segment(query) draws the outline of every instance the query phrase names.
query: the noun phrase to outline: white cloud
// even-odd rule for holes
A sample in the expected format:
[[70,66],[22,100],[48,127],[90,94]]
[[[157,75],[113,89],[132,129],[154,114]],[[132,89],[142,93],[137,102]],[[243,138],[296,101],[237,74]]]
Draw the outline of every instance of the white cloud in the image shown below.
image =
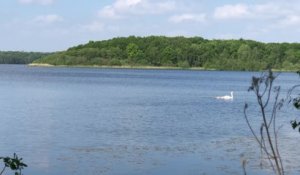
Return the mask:
[[175,15],[169,18],[169,22],[170,21],[174,23],[189,22],[205,22],[206,18],[206,15],[204,14],[193,14],[185,13],[187,14]]
[[157,10],[162,11],[171,11],[175,9],[176,9],[176,5],[175,2],[171,1],[165,1],[167,2],[162,2],[158,3],[155,5],[157,8]]
[[115,4],[114,5],[116,8],[121,9],[126,9],[132,7],[134,7],[139,4],[142,3],[142,0],[117,0]]
[[261,18],[265,20],[270,20],[268,21],[272,24],[272,28],[287,28],[291,26],[296,26],[296,25],[300,27],[300,8],[299,4],[291,3],[270,3],[268,4],[258,5],[254,7],[253,14],[255,14],[257,18]]
[[296,15],[290,15],[288,16],[287,16],[279,22],[280,26],[287,27],[291,26],[300,25],[300,16]]
[[99,32],[104,30],[104,24],[100,22],[96,21],[95,21],[90,24],[83,26],[83,30],[84,29],[90,32]]
[[106,6],[101,10],[99,12],[99,16],[107,18],[116,19],[120,18],[122,17],[118,15],[120,14],[117,14],[115,9],[111,6]]
[[267,14],[282,13],[282,12],[279,5],[275,4],[276,3],[271,4],[267,3],[269,4],[261,4],[255,5],[254,10],[259,14]]
[[217,19],[232,19],[232,18],[236,19],[240,18],[244,18],[244,17],[249,15],[249,9],[247,5],[241,4],[237,4],[235,5],[227,5],[221,6],[216,8],[214,12],[214,17]]
[[228,26],[238,26],[239,31],[232,32],[233,28],[223,28],[226,29],[219,34],[222,34],[225,32],[230,33],[235,33],[235,36],[246,38],[251,38],[253,39],[258,38],[262,39],[263,38],[268,40],[268,41],[276,39],[280,37],[286,40],[285,36],[291,33],[299,32],[300,24],[300,1],[292,0],[288,2],[281,0],[276,0],[272,1],[269,1],[265,3],[256,3],[234,4],[226,4],[222,6],[215,7],[213,15],[214,23],[217,24],[222,20],[222,22],[229,22]]
[[99,16],[102,17],[106,18],[117,19],[129,16],[130,15],[154,14],[159,14],[173,10],[176,8],[175,2],[171,1],[160,2],[156,2],[145,0],[116,0],[113,4],[103,7],[99,12]]
[[294,9],[294,7],[290,5],[277,3],[269,3],[265,4],[261,4],[253,5],[251,8],[251,13],[253,17],[253,18],[258,19],[268,20],[273,19],[277,20],[288,17],[288,16],[292,15],[297,14],[300,9]]
[[217,19],[246,19],[244,18],[260,20],[277,19],[287,18],[289,16],[294,16],[295,14],[299,14],[299,12],[300,8],[292,4],[287,3],[283,3],[275,2],[274,3],[256,4],[228,4],[221,6],[215,8],[214,13],[214,18]]
[[55,14],[51,14],[49,15],[42,15],[38,16],[33,19],[33,22],[40,24],[51,24],[56,22],[60,22],[64,20],[63,19],[61,16]]
[[53,4],[54,0],[19,0],[19,3],[24,4],[33,4],[48,5]]

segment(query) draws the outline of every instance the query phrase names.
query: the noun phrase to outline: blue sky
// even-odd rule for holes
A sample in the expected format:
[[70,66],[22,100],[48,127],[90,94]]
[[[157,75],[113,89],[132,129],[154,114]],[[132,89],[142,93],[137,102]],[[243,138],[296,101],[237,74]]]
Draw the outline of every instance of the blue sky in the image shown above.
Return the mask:
[[91,40],[102,40],[120,36],[127,36],[131,35],[142,36],[156,35],[177,36],[201,36],[208,39],[237,39],[241,38],[250,39],[266,42],[300,42],[300,0],[294,0],[194,0],[0,0],[0,50],[37,51],[57,51],[64,50],[72,46],[85,43]]

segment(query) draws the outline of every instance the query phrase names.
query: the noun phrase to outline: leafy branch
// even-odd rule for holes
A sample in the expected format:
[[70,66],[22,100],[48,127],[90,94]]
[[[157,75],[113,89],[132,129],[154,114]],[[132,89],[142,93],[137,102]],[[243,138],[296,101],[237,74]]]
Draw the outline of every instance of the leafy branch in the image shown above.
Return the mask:
[[6,168],[10,168],[10,170],[14,171],[14,174],[17,175],[22,175],[22,169],[23,169],[28,166],[26,164],[22,162],[23,159],[18,157],[16,153],[15,152],[12,158],[10,157],[0,157],[1,160],[2,158],[4,165],[4,166],[1,172],[0,171],[0,175],[2,175],[6,169]]
[[[289,103],[292,103],[295,108],[299,110],[300,110],[300,94],[296,95],[298,96],[293,98],[292,96],[293,92],[297,91],[295,90],[298,89],[300,86],[300,85],[296,85],[294,86],[290,89],[288,93]],[[297,129],[298,128],[299,133],[300,131],[300,122],[295,119],[296,120],[293,120],[290,122],[293,129]],[[300,71],[297,71],[297,73],[300,77]]]

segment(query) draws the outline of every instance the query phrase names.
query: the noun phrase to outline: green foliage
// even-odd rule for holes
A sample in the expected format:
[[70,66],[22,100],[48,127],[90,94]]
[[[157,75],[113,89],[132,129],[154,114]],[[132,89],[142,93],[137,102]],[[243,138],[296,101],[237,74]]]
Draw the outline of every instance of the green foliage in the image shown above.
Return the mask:
[[[128,44],[126,48],[126,52],[128,57],[128,60],[130,64],[136,64],[140,61],[143,56],[143,52],[140,50],[138,45],[134,43],[129,43],[131,44]],[[116,59],[115,57],[114,59]]]
[[[292,103],[293,107],[298,110],[300,110],[300,97],[299,93],[296,94],[296,97],[293,96],[293,93],[297,92],[296,90],[298,90],[300,86],[300,85],[296,85],[292,87],[289,91],[288,97],[290,98],[289,103]],[[295,119],[290,122],[293,129],[297,129],[297,127],[300,134],[300,122]],[[300,72],[298,69],[297,73],[300,77]]]
[[292,120],[294,121],[291,121],[291,125],[293,129],[299,128],[298,129],[299,133],[300,131],[300,122],[295,121],[297,120]]
[[33,61],[45,56],[49,55],[49,53],[31,52],[22,52],[4,51],[0,51],[0,64],[28,64],[33,62]]
[[110,59],[109,65],[114,66],[121,66],[122,65],[121,61],[115,58],[114,57],[111,61]]
[[300,97],[297,97],[293,99],[293,105],[296,109],[300,109]]
[[189,64],[188,61],[184,60],[186,61],[179,61],[178,63],[178,67],[185,68],[189,68]]
[[189,67],[202,67],[208,69],[231,70],[242,70],[249,71],[264,70],[268,68],[291,70],[298,70],[300,67],[300,44],[292,43],[264,43],[248,40],[207,40],[200,37],[193,37],[189,38],[183,37],[174,37],[156,36],[140,37],[131,36],[127,37],[122,37],[101,41],[91,41],[84,45],[73,47],[63,52],[58,52],[34,61],[36,63],[46,63],[54,65],[118,65],[132,66],[136,65],[145,66],[158,66]]
[[17,175],[22,175],[22,169],[23,169],[28,166],[26,164],[22,162],[22,158],[19,158],[15,152],[12,158],[10,157],[0,157],[1,160],[2,158],[4,165],[4,167],[0,173],[0,175],[2,175],[4,172],[6,168],[10,168],[10,170],[14,171],[14,174]]

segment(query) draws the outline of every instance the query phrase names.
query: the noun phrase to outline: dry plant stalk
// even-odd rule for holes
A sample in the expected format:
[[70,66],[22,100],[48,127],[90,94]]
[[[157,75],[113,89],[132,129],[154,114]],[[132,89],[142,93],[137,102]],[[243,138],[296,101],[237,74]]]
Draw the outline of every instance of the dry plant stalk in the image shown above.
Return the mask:
[[[279,128],[276,124],[277,111],[282,107],[284,99],[279,99],[280,90],[280,86],[274,86],[273,83],[276,77],[270,69],[269,71],[265,72],[259,77],[253,77],[251,86],[249,87],[248,91],[254,92],[257,102],[258,106],[258,110],[261,116],[261,126],[259,131],[255,131],[249,120],[249,117],[247,113],[248,105],[246,102],[244,109],[244,116],[246,120],[247,124],[251,131],[261,150],[261,154],[266,156],[267,159],[274,172],[278,175],[284,175],[284,170],[283,165],[278,146],[278,132]],[[270,98],[274,98],[274,100]],[[272,112],[266,112],[271,111]]]

